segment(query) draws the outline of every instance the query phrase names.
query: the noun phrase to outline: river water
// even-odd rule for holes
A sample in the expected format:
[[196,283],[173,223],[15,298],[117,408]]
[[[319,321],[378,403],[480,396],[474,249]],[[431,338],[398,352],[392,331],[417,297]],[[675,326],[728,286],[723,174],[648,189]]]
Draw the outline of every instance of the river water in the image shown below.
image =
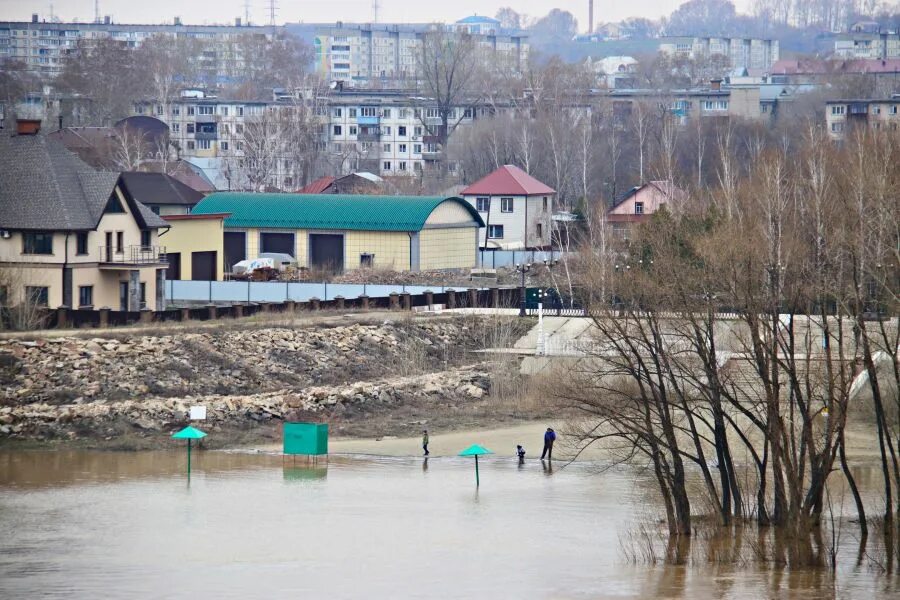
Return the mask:
[[686,567],[632,565],[623,560],[622,536],[656,504],[653,489],[638,471],[628,469],[599,472],[595,463],[556,464],[551,473],[536,459],[519,466],[514,459],[495,457],[480,461],[481,487],[476,490],[473,460],[447,457],[429,459],[335,456],[314,466],[273,455],[226,452],[194,452],[192,478],[186,479],[183,452],[128,452],[0,452],[0,598],[573,598],[898,598],[897,582],[866,567],[842,566],[836,579],[824,572],[748,566]]

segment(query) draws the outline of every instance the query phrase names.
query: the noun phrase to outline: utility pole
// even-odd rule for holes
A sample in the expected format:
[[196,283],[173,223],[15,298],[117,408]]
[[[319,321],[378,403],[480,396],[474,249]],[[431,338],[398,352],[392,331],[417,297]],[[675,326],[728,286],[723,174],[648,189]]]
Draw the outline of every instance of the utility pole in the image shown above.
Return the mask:
[[244,19],[245,25],[249,26],[250,24],[250,2],[249,0],[245,0],[244,3],[244,7],[245,15]]
[[372,1],[373,23],[377,23],[378,21],[379,0],[374,0]]
[[277,0],[269,0],[270,25],[274,27],[276,24]]

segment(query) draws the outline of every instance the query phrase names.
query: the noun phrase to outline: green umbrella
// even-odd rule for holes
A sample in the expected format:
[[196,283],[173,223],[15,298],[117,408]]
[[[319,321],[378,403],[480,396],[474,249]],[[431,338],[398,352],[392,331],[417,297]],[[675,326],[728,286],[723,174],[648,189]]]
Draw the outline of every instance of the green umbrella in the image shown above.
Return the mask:
[[188,477],[190,477],[191,463],[191,440],[204,438],[207,434],[191,426],[189,426],[170,436],[174,439],[187,439],[188,442],[187,447],[187,469]]
[[480,455],[493,454],[494,452],[479,445],[475,444],[459,453],[459,456],[475,456],[476,486],[480,485],[478,462],[478,456]]

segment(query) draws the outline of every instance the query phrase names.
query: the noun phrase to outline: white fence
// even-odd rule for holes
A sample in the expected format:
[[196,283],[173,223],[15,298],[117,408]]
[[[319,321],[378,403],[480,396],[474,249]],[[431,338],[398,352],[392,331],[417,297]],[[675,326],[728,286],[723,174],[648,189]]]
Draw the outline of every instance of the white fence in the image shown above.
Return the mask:
[[444,293],[447,289],[464,290],[467,286],[421,286],[397,284],[393,285],[371,284],[344,284],[288,282],[212,281],[171,280],[166,282],[166,300],[172,302],[259,302],[276,303],[288,301],[306,302],[313,298],[321,300],[332,300],[339,296],[349,300],[358,298],[363,295],[373,298],[387,297],[392,293],[407,293],[418,295],[430,290],[435,293]]
[[482,268],[495,268],[510,267],[520,264],[542,262],[546,260],[559,260],[565,257],[567,253],[559,251],[521,250],[485,250],[479,249],[478,254],[478,266]]

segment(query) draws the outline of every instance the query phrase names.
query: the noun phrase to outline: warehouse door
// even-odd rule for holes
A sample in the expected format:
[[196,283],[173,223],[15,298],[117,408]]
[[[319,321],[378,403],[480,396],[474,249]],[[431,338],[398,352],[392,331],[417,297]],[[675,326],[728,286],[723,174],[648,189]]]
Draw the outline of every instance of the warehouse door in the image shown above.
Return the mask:
[[343,235],[337,234],[309,234],[310,254],[310,259],[311,267],[331,272],[339,272],[343,271],[344,265],[344,244]]
[[191,279],[195,281],[212,281],[216,280],[216,259],[217,253],[214,251],[206,251],[202,252],[193,252],[191,255],[192,271],[192,275]]
[[275,233],[265,232],[260,234],[260,253],[283,253],[295,257],[294,233]]
[[232,273],[233,267],[236,263],[246,259],[246,232],[224,232],[224,250],[223,254],[224,262],[224,271],[228,273]]

